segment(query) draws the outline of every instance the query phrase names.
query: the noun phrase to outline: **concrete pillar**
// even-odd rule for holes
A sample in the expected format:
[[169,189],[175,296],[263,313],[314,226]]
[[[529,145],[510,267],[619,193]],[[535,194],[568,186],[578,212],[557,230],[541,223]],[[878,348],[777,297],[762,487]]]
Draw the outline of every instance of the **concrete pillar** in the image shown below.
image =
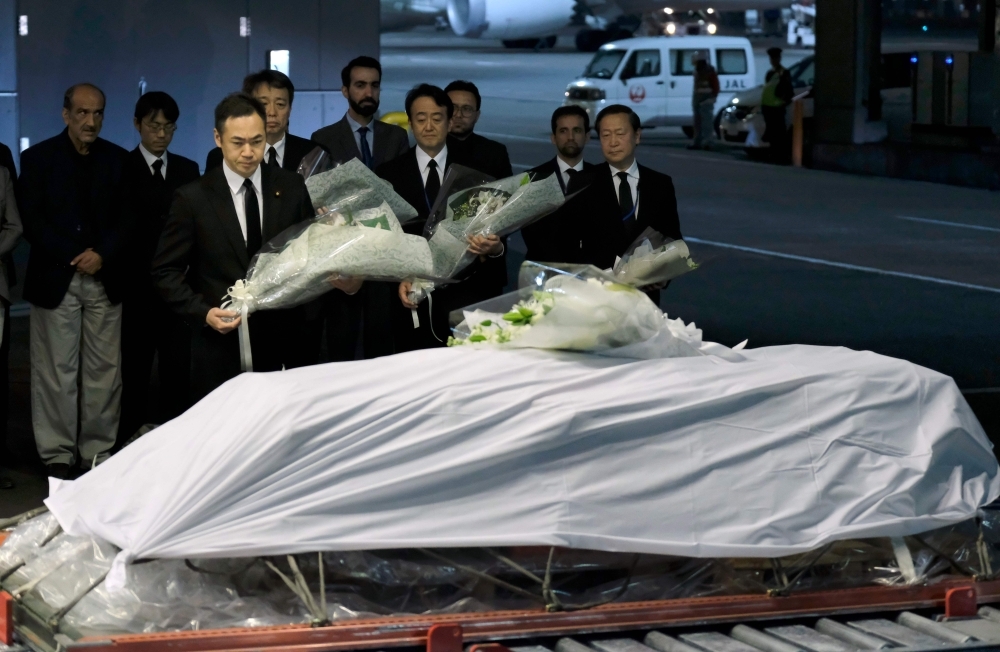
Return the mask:
[[881,51],[881,5],[879,0],[818,0],[816,28],[816,69],[815,102],[816,138],[819,143],[852,144],[881,141],[887,137],[886,125],[881,119],[880,81]]

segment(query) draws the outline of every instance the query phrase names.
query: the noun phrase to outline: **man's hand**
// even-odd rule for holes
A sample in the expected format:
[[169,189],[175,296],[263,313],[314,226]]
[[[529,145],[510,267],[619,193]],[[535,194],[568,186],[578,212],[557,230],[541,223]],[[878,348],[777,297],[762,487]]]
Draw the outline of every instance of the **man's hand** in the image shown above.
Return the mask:
[[409,300],[408,295],[412,287],[411,281],[402,281],[399,286],[398,291],[399,297],[404,307],[413,310],[417,309],[418,305]]
[[364,279],[359,277],[331,275],[328,279],[328,283],[334,288],[342,291],[348,295],[353,295],[357,293],[363,285]]
[[94,275],[101,269],[103,262],[103,258],[89,247],[82,253],[75,257],[70,264],[76,267],[78,273],[89,275]]
[[476,255],[483,256],[497,256],[503,252],[503,245],[499,237],[495,235],[486,236],[476,235],[468,237],[469,245],[468,251]]
[[221,334],[226,334],[234,330],[240,325],[241,317],[238,312],[212,307],[206,315],[206,324]]

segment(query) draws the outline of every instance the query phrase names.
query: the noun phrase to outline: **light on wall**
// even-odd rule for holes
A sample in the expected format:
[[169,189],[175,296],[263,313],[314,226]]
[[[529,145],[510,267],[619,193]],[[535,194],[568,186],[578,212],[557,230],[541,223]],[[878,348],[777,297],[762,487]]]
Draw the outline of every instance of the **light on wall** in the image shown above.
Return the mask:
[[289,50],[270,50],[268,53],[268,68],[272,70],[276,70],[286,75],[289,75],[290,54]]

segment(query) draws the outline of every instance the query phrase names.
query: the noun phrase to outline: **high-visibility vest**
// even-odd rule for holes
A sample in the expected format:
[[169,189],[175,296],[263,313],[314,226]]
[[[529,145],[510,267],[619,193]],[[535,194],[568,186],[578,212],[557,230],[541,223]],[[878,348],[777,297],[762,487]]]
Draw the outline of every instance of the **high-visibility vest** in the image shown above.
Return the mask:
[[766,81],[763,89],[761,102],[762,106],[775,107],[784,107],[787,103],[777,96],[777,89],[785,70],[782,66],[776,70],[772,70],[770,78]]

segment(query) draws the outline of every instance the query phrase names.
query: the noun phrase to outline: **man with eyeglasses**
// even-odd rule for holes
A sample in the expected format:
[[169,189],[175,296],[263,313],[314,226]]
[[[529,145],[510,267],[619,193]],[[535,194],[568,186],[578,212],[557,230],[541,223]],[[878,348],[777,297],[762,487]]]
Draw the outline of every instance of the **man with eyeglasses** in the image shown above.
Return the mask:
[[[174,191],[200,178],[197,162],[167,151],[177,127],[179,107],[168,93],[154,91],[142,95],[135,106],[133,123],[140,137],[140,144],[128,154],[124,172],[125,188],[128,194],[127,227],[123,248],[125,290],[122,330],[122,411],[117,444],[124,444],[144,423],[161,423],[180,415],[189,405],[190,329],[160,298],[152,282],[150,268],[167,216]],[[148,394],[155,355],[160,391],[155,409]]]
[[121,302],[124,295],[121,259],[123,200],[122,174],[126,151],[100,137],[105,108],[105,94],[93,84],[75,84],[64,93],[62,115],[66,128],[61,134],[30,147],[21,154],[21,171],[16,189],[19,210],[30,251],[24,286],[24,299],[31,304],[30,335],[32,423],[37,449],[51,477],[69,478],[77,461],[82,471],[109,458],[119,425],[121,384],[120,367]]
[[[498,179],[512,176],[513,172],[506,147],[501,143],[474,133],[475,126],[481,114],[482,99],[478,89],[472,82],[457,79],[446,86],[445,91],[453,103],[454,111],[447,140],[448,147],[454,160],[459,160],[469,167]],[[477,273],[479,283],[484,288],[489,288],[488,294],[499,295],[507,283],[506,256],[506,238],[503,238],[501,255],[486,260]]]

